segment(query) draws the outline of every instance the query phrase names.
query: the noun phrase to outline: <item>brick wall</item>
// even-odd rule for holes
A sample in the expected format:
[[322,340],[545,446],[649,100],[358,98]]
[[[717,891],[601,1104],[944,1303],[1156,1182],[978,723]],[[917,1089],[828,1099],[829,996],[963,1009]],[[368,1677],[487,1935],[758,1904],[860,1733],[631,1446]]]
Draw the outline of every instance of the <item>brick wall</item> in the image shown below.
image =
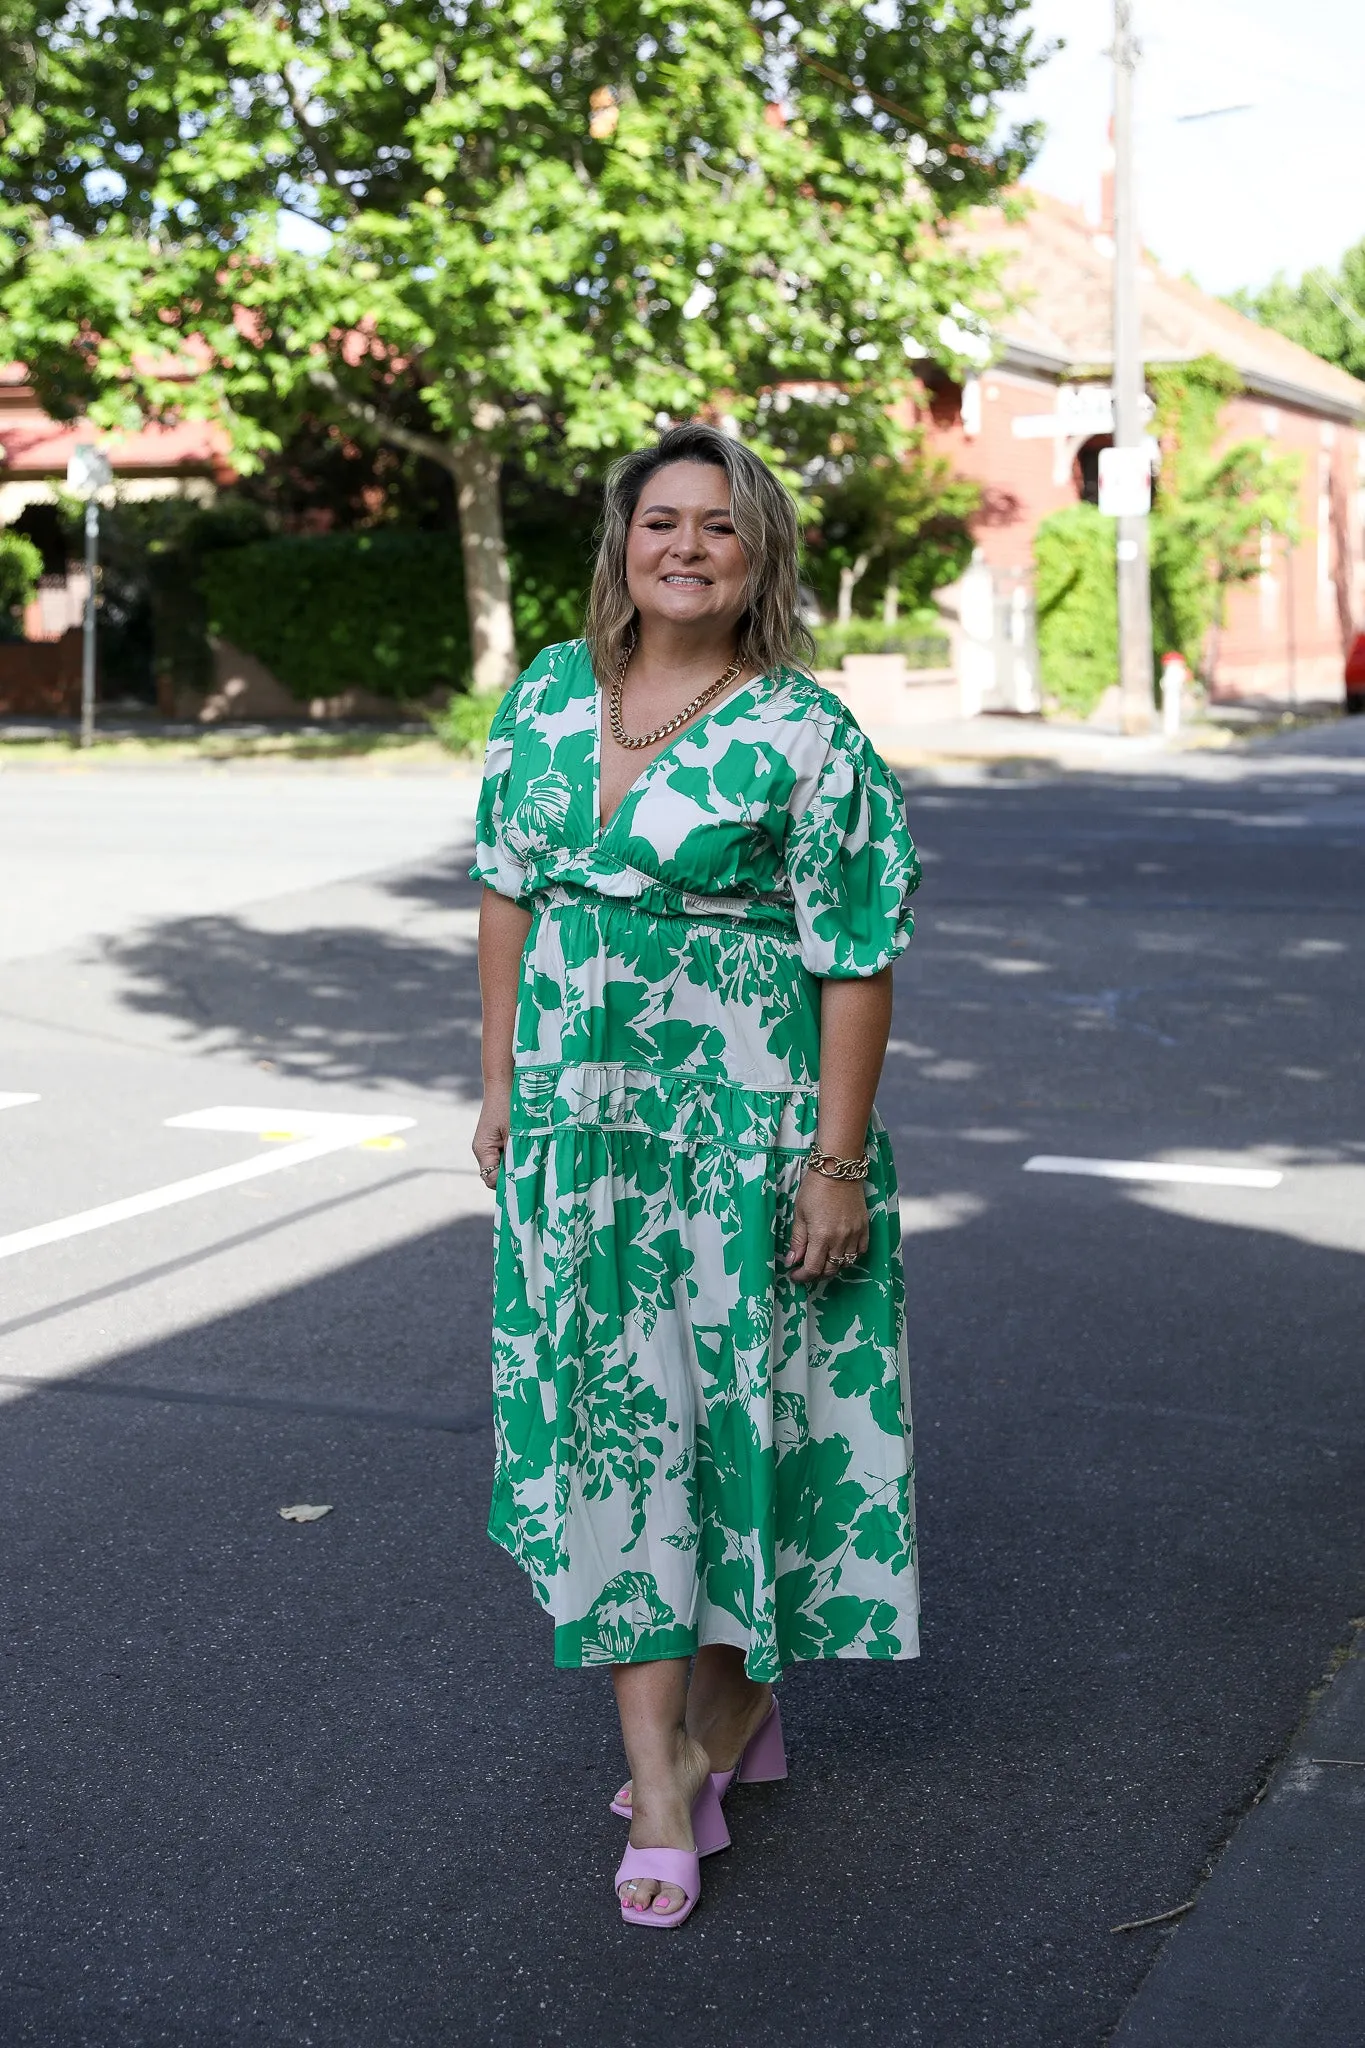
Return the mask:
[[973,529],[984,557],[993,568],[1031,572],[1033,535],[1039,522],[1050,513],[1077,500],[1069,450],[1063,450],[1063,476],[1058,480],[1056,446],[1051,440],[1017,438],[1011,425],[1016,417],[1052,413],[1056,403],[1056,384],[1047,377],[997,369],[984,373],[966,392],[966,419],[958,387],[949,386],[930,394],[928,412],[920,415],[934,449],[948,458],[956,472],[982,484],[984,503]]
[[57,640],[38,642],[0,642],[0,715],[74,717],[80,714],[82,634],[74,629]]
[[1299,537],[1295,547],[1271,538],[1262,553],[1263,569],[1257,580],[1230,592],[1215,681],[1215,696],[1265,697],[1287,702],[1342,698],[1344,655],[1354,619],[1365,617],[1365,592],[1362,588],[1361,436],[1357,431],[1296,408],[1266,405],[1246,395],[1230,402],[1225,418],[1227,438],[1262,437],[1279,453],[1297,456],[1301,471],[1298,493]]

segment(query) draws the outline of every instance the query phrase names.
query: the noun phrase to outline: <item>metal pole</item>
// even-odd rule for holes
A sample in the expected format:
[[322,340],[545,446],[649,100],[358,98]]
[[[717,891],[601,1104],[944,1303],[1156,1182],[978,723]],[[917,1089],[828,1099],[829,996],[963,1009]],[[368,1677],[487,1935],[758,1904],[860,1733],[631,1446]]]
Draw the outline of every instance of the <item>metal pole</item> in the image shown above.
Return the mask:
[[81,747],[90,747],[94,737],[96,658],[96,579],[98,555],[99,510],[97,501],[91,496],[85,506],[85,560],[87,587],[83,627],[82,674]]
[[[1139,247],[1136,222],[1133,121],[1133,80],[1139,49],[1132,28],[1130,0],[1114,0],[1114,231],[1113,382],[1114,446],[1119,449],[1141,449],[1145,435],[1142,405],[1145,387],[1138,285]],[[1153,713],[1153,661],[1147,516],[1130,514],[1117,520],[1117,585],[1120,664],[1120,716],[1124,732],[1149,732]]]

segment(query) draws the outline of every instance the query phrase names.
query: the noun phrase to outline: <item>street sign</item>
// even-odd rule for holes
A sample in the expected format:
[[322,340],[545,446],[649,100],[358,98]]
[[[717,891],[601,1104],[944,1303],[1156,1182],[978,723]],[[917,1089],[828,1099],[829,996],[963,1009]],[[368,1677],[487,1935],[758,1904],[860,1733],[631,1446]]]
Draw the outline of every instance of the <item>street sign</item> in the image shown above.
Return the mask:
[[1027,439],[1069,438],[1082,439],[1111,433],[1113,424],[1112,393],[1109,386],[1060,385],[1057,390],[1055,411],[1044,414],[1015,416],[1010,429],[1016,438]]
[[94,737],[97,640],[97,592],[100,496],[111,491],[114,479],[111,464],[102,450],[93,444],[77,443],[72,449],[67,464],[67,485],[72,494],[84,500],[86,592],[83,624],[81,746],[91,746]]
[[1108,448],[1099,450],[1099,510],[1108,517],[1123,518],[1148,515],[1151,508],[1151,455],[1146,445],[1135,448]]
[[93,444],[78,443],[72,448],[67,467],[67,487],[76,496],[88,500],[111,488],[113,483],[113,471],[108,458],[102,450]]
[[[1107,384],[1063,384],[1057,387],[1055,409],[1049,413],[1016,416],[1011,423],[1011,431],[1017,439],[1082,439],[1112,434],[1113,429],[1113,388]],[[1141,409],[1143,421],[1149,420],[1154,414],[1154,403],[1144,393]]]

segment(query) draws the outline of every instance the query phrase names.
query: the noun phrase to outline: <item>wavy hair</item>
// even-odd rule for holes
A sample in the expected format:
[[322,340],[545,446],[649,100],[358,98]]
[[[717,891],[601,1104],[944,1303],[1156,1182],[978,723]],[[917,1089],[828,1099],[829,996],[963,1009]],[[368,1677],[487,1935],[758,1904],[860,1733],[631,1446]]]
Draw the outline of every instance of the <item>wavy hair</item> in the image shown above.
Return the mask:
[[786,666],[808,667],[815,651],[813,639],[799,612],[799,526],[794,499],[772,470],[744,444],[703,423],[690,423],[667,429],[656,444],[618,459],[608,473],[584,633],[599,683],[613,679],[634,642],[638,615],[629,592],[626,569],[628,535],[641,494],[651,475],[674,463],[687,462],[723,468],[730,485],[731,518],[748,567],[746,608],[738,624],[736,653],[744,666],[764,675]]

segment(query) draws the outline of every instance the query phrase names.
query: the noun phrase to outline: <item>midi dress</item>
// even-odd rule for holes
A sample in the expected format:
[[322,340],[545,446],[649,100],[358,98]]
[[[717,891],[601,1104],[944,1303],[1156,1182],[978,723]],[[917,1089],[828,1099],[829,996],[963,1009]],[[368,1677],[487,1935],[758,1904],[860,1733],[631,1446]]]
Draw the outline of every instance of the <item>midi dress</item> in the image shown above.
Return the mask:
[[897,1182],[889,1142],[875,1111],[868,1131],[870,1247],[853,1268],[810,1286],[785,1273],[795,1199],[818,1116],[820,979],[874,975],[908,944],[919,869],[898,785],[840,701],[799,670],[782,669],[743,686],[680,732],[644,769],[604,828],[598,823],[602,698],[584,642],[544,649],[504,699],[493,722],[480,798],[474,876],[532,913],[519,977],[509,1134],[496,1190],[493,1341],[495,1464],[489,1534],[521,1564],[554,1623],[555,1664],[568,1668],[686,1656],[707,1643],[740,1647],[751,1679],[769,1682],[795,1660],[917,1656],[919,1608],[911,1424]]

